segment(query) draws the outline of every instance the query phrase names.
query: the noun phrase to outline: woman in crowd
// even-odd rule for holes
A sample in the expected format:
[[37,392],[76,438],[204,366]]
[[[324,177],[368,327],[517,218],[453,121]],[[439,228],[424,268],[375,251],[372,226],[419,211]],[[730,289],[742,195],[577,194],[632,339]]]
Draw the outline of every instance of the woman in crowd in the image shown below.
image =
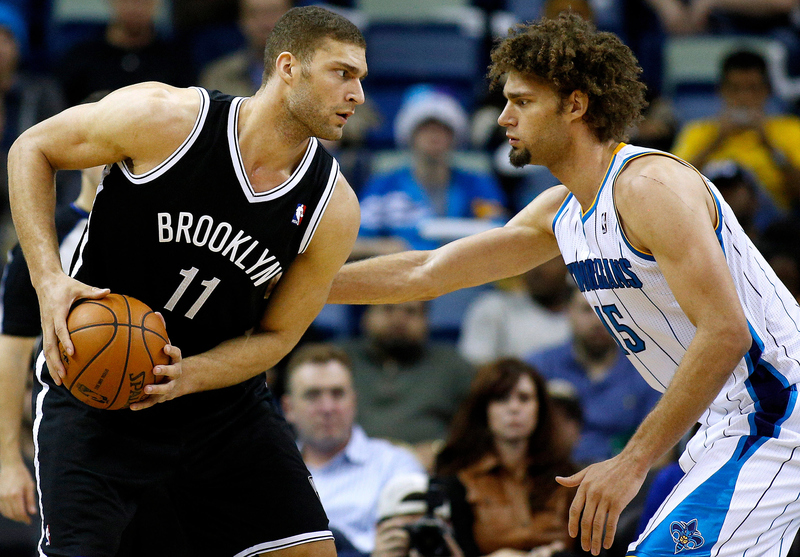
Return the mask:
[[570,475],[572,470],[569,458],[570,447],[559,441],[556,424],[544,380],[532,366],[515,359],[502,359],[481,368],[472,384],[471,391],[454,419],[449,439],[437,460],[436,472],[448,487],[456,538],[466,557],[489,555],[493,557],[545,557],[571,549],[572,541],[567,532],[568,510],[574,492],[557,484],[554,477]]

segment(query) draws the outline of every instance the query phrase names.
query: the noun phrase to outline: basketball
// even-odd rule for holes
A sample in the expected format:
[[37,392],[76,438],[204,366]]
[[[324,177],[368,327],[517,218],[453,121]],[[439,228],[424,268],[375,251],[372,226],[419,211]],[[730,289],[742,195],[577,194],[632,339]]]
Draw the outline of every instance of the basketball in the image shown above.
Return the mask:
[[67,319],[67,326],[74,348],[74,354],[69,357],[59,342],[59,351],[67,373],[63,383],[73,396],[92,407],[111,410],[123,409],[144,398],[144,385],[159,382],[163,377],[156,378],[152,372],[154,366],[168,364],[170,359],[162,350],[168,342],[168,336],[161,318],[145,304],[132,297],[116,294],[110,294],[104,298],[79,300],[72,308]]

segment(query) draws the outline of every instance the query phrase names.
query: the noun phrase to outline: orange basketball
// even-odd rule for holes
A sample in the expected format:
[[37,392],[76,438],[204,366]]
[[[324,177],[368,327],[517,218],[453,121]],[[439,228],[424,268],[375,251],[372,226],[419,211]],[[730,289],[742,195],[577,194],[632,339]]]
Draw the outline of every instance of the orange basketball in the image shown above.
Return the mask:
[[152,371],[154,366],[168,364],[170,359],[162,350],[168,342],[168,336],[161,318],[140,300],[124,295],[110,294],[104,298],[96,300],[88,299],[81,300],[74,305],[68,316],[67,325],[74,348],[74,353],[70,358],[59,342],[60,355],[67,372],[63,383],[76,398],[95,408],[115,410],[127,408],[145,396],[144,385],[160,382],[163,376],[156,378]]

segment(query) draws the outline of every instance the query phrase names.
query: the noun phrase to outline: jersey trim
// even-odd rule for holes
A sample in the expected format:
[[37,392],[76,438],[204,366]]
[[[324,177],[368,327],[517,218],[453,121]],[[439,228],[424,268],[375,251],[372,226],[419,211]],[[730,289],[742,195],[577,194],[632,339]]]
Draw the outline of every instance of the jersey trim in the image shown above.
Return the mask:
[[327,530],[301,534],[278,540],[262,543],[237,553],[234,557],[255,557],[262,553],[274,551],[291,547],[301,544],[334,539],[332,532]]
[[334,159],[325,189],[307,227],[299,248],[298,253],[304,253],[307,248],[332,197],[333,191],[335,187],[339,172],[339,163]]
[[565,198],[552,221],[552,227],[554,234],[558,221],[564,213],[570,201],[574,196],[570,191]]
[[[613,181],[614,184],[629,162],[637,158],[650,155],[663,156],[670,158],[694,170],[700,177],[703,183],[714,202],[716,220],[715,233],[724,252],[724,245],[722,236],[723,216],[719,200],[712,190],[709,186],[707,180],[695,167],[670,153],[657,151],[647,151],[639,153],[633,155],[623,161]],[[648,261],[657,261],[651,252],[639,249],[633,246],[629,240],[621,224],[622,221],[617,210],[615,199],[613,205],[617,215],[617,219],[620,224],[620,234],[627,247],[636,255]]]
[[228,122],[228,136],[231,158],[235,172],[243,192],[250,203],[255,203],[273,200],[284,195],[292,190],[302,179],[311,165],[318,147],[318,140],[313,137],[309,138],[309,143],[305,153],[300,163],[290,177],[279,185],[264,192],[256,192],[249,180],[242,158],[238,140],[238,116],[245,97],[237,97],[231,103]]
[[197,87],[190,87],[200,94],[201,104],[200,109],[192,130],[188,136],[178,148],[161,163],[154,168],[144,173],[137,175],[132,173],[124,161],[117,162],[117,164],[129,181],[135,184],[143,184],[151,181],[161,176],[177,163],[180,159],[192,146],[198,138],[203,127],[210,108],[210,100],[208,92],[204,89]]
[[581,212],[581,218],[584,223],[591,215],[595,209],[601,193],[609,177],[618,153],[628,144],[620,142],[613,152],[612,158],[608,165],[606,172],[599,188],[590,206],[585,213]]

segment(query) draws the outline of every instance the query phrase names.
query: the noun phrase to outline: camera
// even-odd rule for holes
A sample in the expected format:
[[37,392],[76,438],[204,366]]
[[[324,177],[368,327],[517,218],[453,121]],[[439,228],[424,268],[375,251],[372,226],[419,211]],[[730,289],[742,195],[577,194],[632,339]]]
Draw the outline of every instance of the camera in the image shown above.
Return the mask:
[[409,549],[416,549],[424,557],[448,557],[452,555],[444,536],[448,531],[448,526],[439,518],[435,514],[435,510],[445,504],[445,497],[442,487],[432,482],[424,496],[426,504],[426,514],[416,522],[403,527],[409,533],[410,541]]

